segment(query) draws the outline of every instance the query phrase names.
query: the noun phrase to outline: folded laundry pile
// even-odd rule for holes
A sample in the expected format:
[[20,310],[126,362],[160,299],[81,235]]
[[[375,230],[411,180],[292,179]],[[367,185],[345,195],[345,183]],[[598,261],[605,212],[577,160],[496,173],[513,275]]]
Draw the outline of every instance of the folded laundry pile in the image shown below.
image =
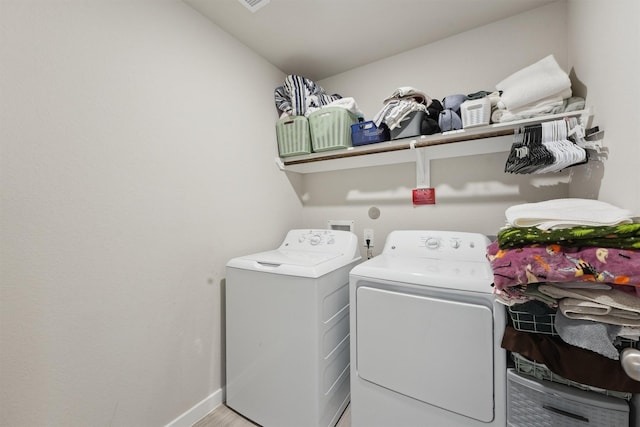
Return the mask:
[[[442,106],[439,101],[434,100],[423,92],[415,88],[409,86],[405,86],[397,89],[387,98],[383,102],[383,106],[373,118],[375,125],[379,127],[383,124],[390,129],[392,133],[392,137],[405,137],[417,135],[427,135],[441,132],[438,123],[438,114],[442,110]],[[413,129],[406,129],[410,126]]]
[[548,56],[510,75],[496,85],[496,89],[501,92],[500,99],[492,113],[492,122],[505,122],[535,117],[543,115],[556,114],[584,109],[584,98],[573,96],[570,77],[559,65],[553,55]]
[[505,212],[507,226],[524,227],[536,227],[542,230],[563,229],[584,225],[589,226],[609,226],[632,223],[634,218],[631,211],[613,205],[603,201],[577,198],[564,198],[532,203],[528,203],[511,206]]
[[[512,351],[513,361],[540,364],[549,372],[543,379],[573,381],[585,387],[625,393],[640,393],[640,383],[626,373],[620,363],[622,349],[636,347],[640,336],[640,225],[630,211],[601,201],[575,198],[567,198],[517,205],[505,210],[506,226],[500,230],[495,241],[488,246],[487,253],[494,275],[494,293],[497,300],[507,306],[511,317],[512,328],[504,335],[503,348]],[[592,372],[607,372],[607,375],[597,375]]]
[[328,95],[322,87],[315,82],[302,76],[296,75],[287,75],[282,86],[278,86],[274,91],[275,104],[280,114],[280,117],[295,116],[304,116],[308,117],[312,112],[324,107],[338,107],[346,109],[362,119],[363,115],[353,98],[344,98],[338,94]]

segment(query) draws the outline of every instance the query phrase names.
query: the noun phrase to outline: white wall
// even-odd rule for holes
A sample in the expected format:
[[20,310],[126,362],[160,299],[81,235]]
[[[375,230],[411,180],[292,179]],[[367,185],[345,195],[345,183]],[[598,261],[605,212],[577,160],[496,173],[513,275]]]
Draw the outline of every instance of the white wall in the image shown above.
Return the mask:
[[[359,237],[363,228],[374,228],[377,242],[374,254],[379,253],[386,235],[394,229],[438,229],[468,231],[495,234],[504,223],[504,210],[512,204],[568,196],[568,173],[553,174],[542,177],[511,175],[503,173],[507,152],[503,153],[431,161],[431,185],[436,188],[436,205],[415,207],[411,203],[411,189],[416,187],[415,165],[411,163],[400,165],[304,175],[305,223],[313,227],[326,225],[326,219],[354,219]],[[457,93],[467,94],[481,90],[494,90],[497,83],[512,73],[552,53],[561,66],[567,70],[566,3],[558,2],[442,40],[323,80],[319,83],[329,92],[354,97],[369,120],[382,108],[384,99],[400,86],[413,86],[440,100],[446,96]],[[374,205],[382,211],[379,219],[371,220],[366,213]]]
[[[596,106],[596,121],[604,130],[608,159],[599,167],[539,178],[505,175],[503,154],[433,161],[431,177],[437,192],[438,205],[413,208],[409,192],[416,180],[413,164],[298,176],[277,171],[272,90],[284,75],[180,2],[143,0],[108,2],[24,0],[0,0],[0,234],[0,426],[154,426],[163,425],[219,391],[223,384],[222,288],[225,262],[234,255],[273,247],[292,227],[325,227],[327,219],[355,219],[359,236],[363,228],[375,228],[378,254],[387,233],[395,228],[438,228],[495,233],[503,223],[503,210],[511,204],[571,195],[589,195],[640,211],[640,193],[634,191],[639,160],[635,104],[638,94],[638,3],[634,0],[571,0],[551,5],[434,43],[321,81],[327,91],[354,97],[369,119],[381,108],[383,99],[399,86],[412,85],[439,99],[449,94],[489,90],[505,76],[551,53],[583,83],[589,103]],[[380,207],[381,217],[374,221],[366,215],[370,206]]]
[[589,104],[595,107],[594,121],[604,132],[600,142],[604,145],[603,162],[592,162],[573,171],[571,190],[571,196],[597,198],[631,210],[640,216],[640,194],[638,190],[640,163],[640,126],[638,104],[640,97],[640,79],[637,74],[640,66],[640,3],[636,0],[570,0],[568,4],[569,28],[569,61]]
[[0,173],[2,214],[0,225],[0,426],[163,426],[211,395],[219,397],[223,379],[221,284],[227,259],[240,254],[275,247],[289,228],[300,225],[302,207],[290,182],[276,167],[274,87],[283,80],[283,74],[179,1],[1,0],[0,5]]

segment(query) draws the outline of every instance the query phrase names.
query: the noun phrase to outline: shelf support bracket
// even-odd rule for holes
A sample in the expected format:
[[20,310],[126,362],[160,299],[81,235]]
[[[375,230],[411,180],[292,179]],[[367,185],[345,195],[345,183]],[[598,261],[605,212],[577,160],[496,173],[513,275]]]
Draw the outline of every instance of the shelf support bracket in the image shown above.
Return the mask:
[[427,156],[427,148],[419,148],[415,150],[416,158],[416,188],[430,188],[430,160]]
[[416,174],[417,188],[430,188],[430,162],[433,160],[457,157],[461,157],[504,152],[509,152],[513,141],[513,135],[504,135],[485,139],[480,141],[476,140],[463,141],[459,142],[454,145],[433,145],[419,148],[415,148],[416,156]]

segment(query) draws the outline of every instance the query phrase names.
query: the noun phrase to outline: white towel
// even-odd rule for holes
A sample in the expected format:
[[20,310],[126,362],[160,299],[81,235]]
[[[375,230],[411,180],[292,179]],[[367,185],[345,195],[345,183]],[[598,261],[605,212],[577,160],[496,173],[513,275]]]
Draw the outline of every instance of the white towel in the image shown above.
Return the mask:
[[[330,107],[338,107],[343,108],[351,112],[355,115],[360,118],[364,118],[364,114],[362,112],[359,108],[354,98],[352,97],[346,97],[333,101],[321,107],[323,108]],[[306,113],[307,117],[311,113]]]
[[505,109],[512,110],[535,102],[561,92],[571,87],[571,83],[568,74],[563,70],[559,66],[553,55],[549,55],[535,63],[516,72],[504,79],[496,85],[496,89],[502,91],[501,101],[504,105]]
[[532,110],[541,109],[551,105],[555,107],[558,106],[564,108],[564,104],[567,99],[571,98],[572,90],[569,88],[563,90],[559,92],[520,107],[506,110],[506,109],[501,101],[498,102],[498,108],[501,108],[514,114],[526,113]]
[[583,225],[592,226],[610,226],[625,223],[631,223],[633,218],[631,211],[619,208],[603,201],[577,198],[567,198],[563,199],[556,199],[540,202],[515,205],[506,209],[505,213],[508,224],[518,227],[527,227],[536,226],[541,229],[566,228]]
[[522,107],[516,112],[509,110],[497,108],[492,113],[492,121],[495,123],[501,123],[531,118],[545,115],[562,113],[565,101],[561,98],[558,98],[553,101],[546,101],[542,103],[530,106]]

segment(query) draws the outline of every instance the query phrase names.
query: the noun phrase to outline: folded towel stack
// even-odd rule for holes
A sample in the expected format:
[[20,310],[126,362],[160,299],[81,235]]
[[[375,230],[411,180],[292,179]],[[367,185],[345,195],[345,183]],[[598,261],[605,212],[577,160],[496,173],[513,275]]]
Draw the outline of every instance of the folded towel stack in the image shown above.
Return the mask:
[[632,215],[631,211],[613,205],[603,201],[577,198],[564,198],[538,202],[515,205],[506,209],[505,214],[508,224],[517,227],[527,227],[534,226],[542,230],[565,228],[585,225],[590,226],[610,226],[632,222]]
[[496,89],[502,92],[497,107],[492,114],[492,122],[504,122],[534,117],[541,115],[560,113],[566,111],[569,104],[574,112],[581,98],[573,101],[570,104],[566,101],[572,97],[571,82],[568,75],[559,65],[553,55],[549,55],[539,61],[512,74],[497,84]]
[[636,296],[617,289],[602,290],[588,289],[563,289],[550,284],[539,285],[540,292],[559,300],[559,308],[563,315],[570,319],[590,320],[608,324],[624,326],[640,326],[640,299]]
[[[545,363],[553,374],[581,384],[598,388],[605,384],[587,375],[590,370],[605,371],[612,360],[622,364],[621,349],[640,346],[640,226],[630,211],[602,201],[576,198],[567,198],[512,206],[505,211],[506,225],[487,249],[487,255],[494,273],[494,292],[496,299],[509,307],[514,328],[523,332],[513,336],[514,342],[504,348],[540,363]],[[540,337],[531,337],[543,333],[558,335],[549,340],[569,350],[577,348],[586,350],[594,364],[570,370],[573,361],[558,356],[557,352],[545,345],[537,348],[538,354],[524,352],[523,342],[542,342]],[[640,367],[634,378],[621,371],[621,375],[628,384],[621,388],[619,381],[606,383],[606,390],[629,392],[640,390]],[[514,312],[521,319],[539,319],[541,325],[553,324],[551,332],[536,327],[522,328],[515,319]],[[530,303],[534,302],[546,305],[554,314],[543,316],[529,311]]]

